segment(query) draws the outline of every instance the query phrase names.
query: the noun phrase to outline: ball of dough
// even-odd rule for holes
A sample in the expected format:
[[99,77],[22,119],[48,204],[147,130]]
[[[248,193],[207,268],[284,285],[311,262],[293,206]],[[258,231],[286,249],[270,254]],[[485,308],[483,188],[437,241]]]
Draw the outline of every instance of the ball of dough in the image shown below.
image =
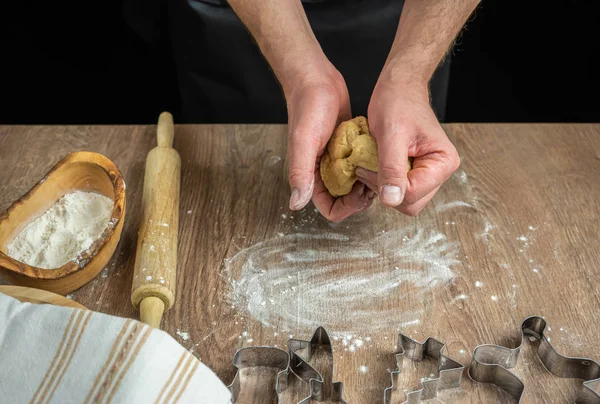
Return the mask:
[[[355,169],[361,167],[374,172],[378,172],[378,154],[376,141],[370,134],[367,119],[361,115],[353,119],[341,123],[336,129],[328,144],[320,163],[320,172],[322,180],[332,196],[337,197],[349,194],[356,180]],[[411,163],[409,158],[409,169]]]

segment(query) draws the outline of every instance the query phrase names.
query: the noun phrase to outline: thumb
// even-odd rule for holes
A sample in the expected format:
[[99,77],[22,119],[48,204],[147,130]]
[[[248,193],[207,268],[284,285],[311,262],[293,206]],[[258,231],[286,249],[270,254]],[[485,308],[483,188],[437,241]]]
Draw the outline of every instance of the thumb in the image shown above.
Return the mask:
[[395,207],[400,205],[405,197],[408,181],[407,175],[408,169],[408,147],[406,139],[407,134],[392,130],[388,129],[381,134],[374,134],[377,140],[378,148],[378,173],[379,195],[381,201],[385,206]]
[[315,167],[318,150],[318,145],[310,139],[313,135],[306,133],[304,128],[292,128],[289,135],[289,147],[288,145],[289,163],[288,176],[291,189],[291,196],[289,206],[291,210],[299,210],[303,208],[307,205],[311,198],[314,186]]
[[328,99],[320,97],[316,94],[310,94],[299,99],[300,102],[294,103],[290,111],[290,127],[288,145],[288,152],[289,168],[288,173],[291,190],[291,196],[289,206],[291,210],[299,210],[305,207],[311,199],[314,187],[315,177],[315,170],[319,153],[324,147],[328,138],[327,134],[333,131],[337,114],[331,114],[331,106],[325,105]]

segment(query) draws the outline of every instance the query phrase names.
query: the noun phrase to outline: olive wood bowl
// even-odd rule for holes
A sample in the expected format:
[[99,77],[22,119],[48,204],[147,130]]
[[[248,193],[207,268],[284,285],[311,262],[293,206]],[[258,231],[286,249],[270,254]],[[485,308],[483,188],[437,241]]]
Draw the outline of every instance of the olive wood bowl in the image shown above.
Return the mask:
[[[125,185],[122,174],[112,161],[100,154],[89,152],[75,152],[66,157],[52,168],[44,178],[0,215],[0,274],[12,284],[42,289],[59,294],[65,295],[79,288],[94,278],[107,266],[115,251],[121,235],[126,211]],[[47,210],[64,195],[74,191],[95,192],[111,198],[114,204],[110,220],[101,236],[85,251],[81,252],[75,259],[58,268],[44,269],[28,265],[6,255],[6,247],[21,230]]]
[[87,310],[87,308],[79,303],[58,294],[43,290],[19,286],[0,285],[0,292],[24,303],[39,304],[48,304],[58,306]]

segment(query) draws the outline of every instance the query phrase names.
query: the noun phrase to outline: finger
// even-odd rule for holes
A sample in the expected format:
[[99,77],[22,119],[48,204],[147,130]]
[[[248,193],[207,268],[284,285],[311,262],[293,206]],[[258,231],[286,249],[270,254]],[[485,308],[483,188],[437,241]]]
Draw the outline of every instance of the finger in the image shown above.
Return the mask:
[[413,167],[408,174],[408,184],[404,200],[409,205],[414,204],[429,194],[433,190],[444,183],[460,165],[460,159],[453,145],[448,141],[436,151],[422,156],[416,157],[413,163]]
[[337,118],[337,114],[332,116],[330,110],[327,106],[331,100],[325,97],[312,93],[299,98],[299,102],[294,104],[290,113],[291,122],[288,142],[289,166],[288,174],[291,190],[290,209],[297,210],[304,208],[311,198],[315,183],[315,165],[319,154],[325,146],[328,134],[332,134]]
[[408,134],[406,129],[395,126],[388,126],[377,132],[373,132],[373,136],[377,139],[379,160],[378,169],[378,179],[380,199],[384,205],[395,207],[402,203],[406,190],[408,181],[407,176],[408,166],[408,143],[407,145]]
[[359,180],[369,186],[371,189],[378,190],[378,174],[369,170],[359,167],[355,170],[355,174]]
[[426,206],[431,200],[437,192],[442,186],[439,186],[435,188],[428,194],[415,203],[411,204],[404,203],[397,208],[398,211],[409,216],[417,216]]
[[369,189],[363,184],[359,182],[356,182],[353,187],[352,191],[348,194],[336,199],[334,204],[329,213],[329,220],[336,222],[340,222],[353,214],[364,210],[371,206],[373,198],[369,198]]
[[355,171],[355,175],[360,178],[368,180],[368,181],[373,183],[377,183],[378,179],[378,173],[369,170],[361,167],[357,167]]
[[322,183],[322,181],[317,181],[315,187],[315,191],[313,195],[313,202],[315,206],[326,219],[335,222],[341,221],[355,213],[366,209],[371,205],[374,196],[365,185],[359,182],[355,183],[350,193],[341,197],[335,198],[332,197]]
[[377,194],[378,190],[378,189],[377,185],[371,183],[363,179],[359,179],[358,181],[362,183],[368,187],[370,192]]
[[324,217],[328,218],[327,215],[331,210],[335,202],[335,198],[331,195],[325,186],[320,176],[318,169],[314,173],[315,179],[315,184],[313,193],[312,198],[313,203],[317,209]]

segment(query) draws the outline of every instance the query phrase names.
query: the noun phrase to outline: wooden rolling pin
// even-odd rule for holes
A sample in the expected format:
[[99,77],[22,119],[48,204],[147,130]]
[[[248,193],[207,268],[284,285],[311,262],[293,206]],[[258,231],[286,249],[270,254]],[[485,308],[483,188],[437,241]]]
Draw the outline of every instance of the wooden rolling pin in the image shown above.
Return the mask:
[[159,329],[163,313],[172,307],[175,299],[177,254],[181,159],[177,151],[173,150],[174,128],[172,115],[164,111],[159,117],[157,133],[158,146],[150,151],[147,157],[143,193],[142,219],[139,229],[132,290],[132,302],[135,308],[140,310],[140,317],[143,322]]

